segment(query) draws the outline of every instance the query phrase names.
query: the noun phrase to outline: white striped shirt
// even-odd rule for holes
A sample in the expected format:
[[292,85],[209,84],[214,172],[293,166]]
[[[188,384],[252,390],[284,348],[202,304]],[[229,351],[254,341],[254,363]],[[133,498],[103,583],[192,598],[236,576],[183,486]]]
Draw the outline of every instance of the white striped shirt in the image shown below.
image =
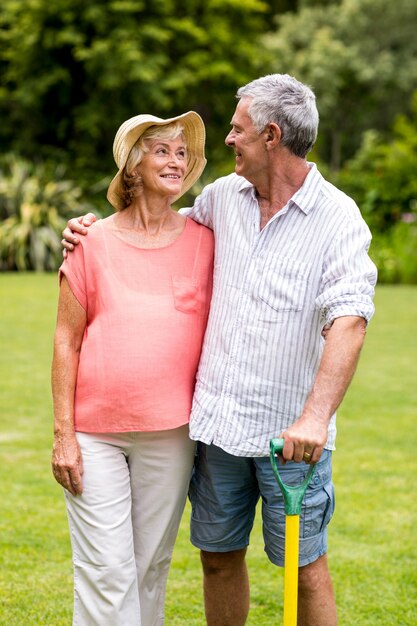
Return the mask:
[[[190,424],[190,438],[213,444],[236,456],[261,456],[269,454],[269,440],[293,423],[300,416],[317,372],[323,348],[322,328],[338,317],[347,315],[360,316],[369,321],[374,311],[372,300],[377,271],[367,253],[372,236],[354,201],[323,178],[314,164],[310,164],[310,171],[302,186],[285,206],[260,231],[260,212],[253,185],[235,174],[219,179],[205,188],[191,209],[181,211],[215,231],[214,287],[209,319],[199,367]],[[335,414],[331,420],[326,448],[334,449],[336,431]]]

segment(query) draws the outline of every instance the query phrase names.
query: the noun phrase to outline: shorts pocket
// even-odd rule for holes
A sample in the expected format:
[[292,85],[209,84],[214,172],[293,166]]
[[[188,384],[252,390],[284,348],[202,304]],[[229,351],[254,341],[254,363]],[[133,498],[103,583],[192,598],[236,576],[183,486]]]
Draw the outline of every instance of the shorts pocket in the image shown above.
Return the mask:
[[189,278],[177,277],[173,276],[172,279],[172,283],[174,302],[175,307],[177,310],[187,314],[200,312],[202,306],[201,289],[198,282]]
[[327,500],[322,519],[322,523],[319,532],[322,532],[330,522],[333,516],[335,505],[334,489],[332,484],[329,486],[322,487],[327,495]]
[[304,521],[301,536],[304,538],[312,537],[323,532],[329,523],[333,515],[335,506],[334,489],[333,484],[329,482],[310,494],[307,492],[304,505]]

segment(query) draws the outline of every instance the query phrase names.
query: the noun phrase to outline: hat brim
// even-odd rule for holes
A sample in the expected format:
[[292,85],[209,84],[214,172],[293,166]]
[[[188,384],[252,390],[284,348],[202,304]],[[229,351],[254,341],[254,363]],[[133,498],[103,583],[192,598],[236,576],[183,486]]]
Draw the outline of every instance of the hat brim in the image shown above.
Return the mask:
[[131,118],[122,124],[116,134],[113,146],[114,157],[119,169],[116,175],[112,180],[107,191],[107,198],[110,203],[117,211],[122,210],[126,206],[124,198],[123,171],[132,148],[147,129],[152,126],[164,126],[178,121],[182,125],[187,147],[187,167],[180,193],[172,198],[172,202],[176,201],[192,187],[201,175],[207,162],[204,154],[205,138],[205,128],[202,118],[193,110],[175,117],[164,119],[146,114],[139,115]]

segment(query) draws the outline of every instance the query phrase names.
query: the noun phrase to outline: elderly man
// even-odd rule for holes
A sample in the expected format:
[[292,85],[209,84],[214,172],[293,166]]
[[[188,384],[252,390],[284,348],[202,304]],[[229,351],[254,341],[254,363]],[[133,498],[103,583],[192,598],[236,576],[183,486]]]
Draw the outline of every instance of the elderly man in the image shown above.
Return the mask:
[[[366,325],[374,312],[372,301],[377,272],[367,253],[371,236],[355,202],[325,180],[314,165],[305,159],[317,139],[318,117],[314,93],[306,86],[288,75],[275,74],[260,78],[237,90],[238,101],[226,143],[236,154],[235,173],[207,185],[192,207],[183,212],[214,230],[216,243],[213,299],[197,378],[189,434],[199,445],[190,491],[192,509],[191,542],[201,550],[206,616],[208,626],[243,626],[249,610],[249,586],[245,558],[257,502],[261,496],[265,550],[272,563],[284,565],[284,521],[283,502],[268,459],[270,438],[280,436],[284,438],[284,482],[299,482],[308,469],[307,463],[316,463],[315,479],[307,491],[301,516],[299,570],[299,626],[334,626],[337,622],[335,602],[327,561],[327,525],[335,508],[330,462],[336,434],[335,413],[352,378],[364,340]],[[68,225],[81,234],[86,229],[74,219]],[[77,241],[67,227],[63,234],[72,244]]]

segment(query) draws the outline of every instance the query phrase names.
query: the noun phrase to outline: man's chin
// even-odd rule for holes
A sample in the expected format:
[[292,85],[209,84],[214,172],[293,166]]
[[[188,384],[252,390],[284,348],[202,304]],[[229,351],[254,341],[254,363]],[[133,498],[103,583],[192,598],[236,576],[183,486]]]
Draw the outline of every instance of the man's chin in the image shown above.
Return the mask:
[[244,173],[243,168],[241,164],[235,163],[235,173],[240,176],[244,176]]
[[244,168],[240,166],[240,167],[237,165],[235,165],[235,173],[239,176],[244,178],[253,184],[254,184],[253,182],[245,172]]

